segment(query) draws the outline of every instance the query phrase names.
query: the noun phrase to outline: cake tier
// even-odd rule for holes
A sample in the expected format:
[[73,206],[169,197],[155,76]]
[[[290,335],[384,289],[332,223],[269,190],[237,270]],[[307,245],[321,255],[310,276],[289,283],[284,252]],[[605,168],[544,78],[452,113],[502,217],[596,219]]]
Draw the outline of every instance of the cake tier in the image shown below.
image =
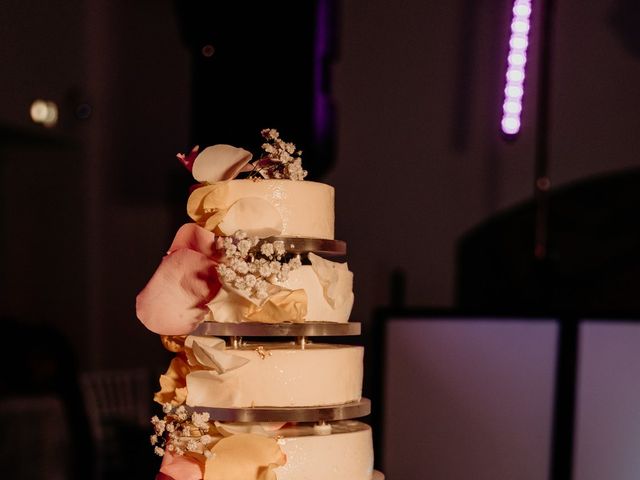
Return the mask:
[[236,323],[256,320],[271,323],[308,321],[313,322],[323,322],[344,323],[348,322],[354,301],[353,286],[353,276],[346,263],[331,262],[309,252],[308,257],[312,265],[304,265],[290,272],[286,281],[274,284],[291,292],[304,292],[302,296],[287,296],[285,301],[275,299],[281,298],[283,292],[279,290],[267,299],[268,309],[256,300],[248,298],[238,291],[225,284],[209,304],[211,314],[207,319],[222,323]]
[[[188,202],[188,209],[190,216],[207,228],[223,235],[232,235],[237,230],[244,230],[251,236],[283,236],[334,239],[334,188],[318,182],[265,179],[246,179],[222,182],[202,186],[193,191]],[[208,218],[215,213],[215,221]]]
[[228,183],[228,195],[227,200],[229,205],[242,198],[255,197],[265,200],[277,209],[282,221],[282,230],[276,235],[334,239],[334,187],[321,183],[306,181],[276,180],[233,180]]
[[[191,371],[186,377],[187,395],[186,405],[221,408],[282,407],[337,405],[357,401],[361,398],[363,374],[363,347],[321,344],[307,344],[304,350],[292,343],[244,344],[238,349],[224,349],[220,357],[220,346],[213,343],[219,339],[189,336],[185,344],[192,364],[197,362],[193,357],[193,342],[197,344],[199,358],[213,358],[211,365],[220,365],[224,362],[226,367]],[[200,361],[199,369],[211,361]]]
[[277,468],[275,472],[278,480],[371,480],[373,472],[373,453],[371,428],[367,425],[356,421],[344,421],[331,424],[331,435],[316,435],[313,426],[303,426],[280,429],[277,433],[283,437],[279,442],[287,457],[286,465]]

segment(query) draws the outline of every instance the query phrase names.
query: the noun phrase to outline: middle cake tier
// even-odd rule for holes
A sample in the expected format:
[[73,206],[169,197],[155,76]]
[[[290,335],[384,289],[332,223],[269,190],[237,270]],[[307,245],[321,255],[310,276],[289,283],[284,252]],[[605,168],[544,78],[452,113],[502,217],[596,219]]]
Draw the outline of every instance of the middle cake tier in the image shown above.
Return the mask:
[[232,408],[271,407],[304,407],[336,405],[359,401],[362,393],[364,347],[329,344],[308,344],[303,348],[293,342],[287,343],[243,343],[237,348],[229,348],[221,338],[189,336],[185,342],[186,364],[186,404],[193,407]]

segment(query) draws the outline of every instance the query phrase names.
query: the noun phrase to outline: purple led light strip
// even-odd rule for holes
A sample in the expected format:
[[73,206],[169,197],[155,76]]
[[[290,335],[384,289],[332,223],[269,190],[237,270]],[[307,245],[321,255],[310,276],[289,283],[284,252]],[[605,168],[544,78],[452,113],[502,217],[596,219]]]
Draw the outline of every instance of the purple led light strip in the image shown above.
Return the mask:
[[527,60],[528,35],[530,28],[531,0],[514,0],[513,9],[513,17],[511,25],[511,34],[509,42],[509,53],[507,59],[508,66],[506,74],[505,96],[503,106],[503,114],[501,122],[502,132],[511,135],[516,134],[520,129],[521,123],[522,99],[524,91],[525,67]]

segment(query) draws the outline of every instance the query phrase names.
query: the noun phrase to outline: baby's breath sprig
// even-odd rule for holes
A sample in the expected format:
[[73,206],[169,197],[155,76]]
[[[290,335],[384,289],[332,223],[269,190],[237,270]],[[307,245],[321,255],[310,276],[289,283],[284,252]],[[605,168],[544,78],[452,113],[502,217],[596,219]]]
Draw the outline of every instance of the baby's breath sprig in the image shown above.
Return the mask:
[[301,181],[306,177],[308,172],[302,168],[301,150],[296,150],[296,144],[285,142],[280,138],[279,133],[276,129],[262,129],[261,134],[266,141],[262,146],[264,154],[260,159],[255,162],[253,171],[249,174],[249,178],[260,176],[269,179],[288,179]]
[[150,441],[156,455],[163,456],[167,450],[173,454],[180,455],[190,452],[198,453],[207,456],[211,454],[210,449],[215,439],[209,434],[216,428],[209,423],[210,418],[207,412],[199,413],[194,411],[190,416],[184,406],[175,407],[168,403],[163,405],[164,416],[162,420],[157,416],[152,417],[151,422],[154,427],[154,434],[150,436]]
[[299,254],[288,259],[283,241],[277,240],[272,242],[261,241],[256,237],[248,237],[245,231],[239,230],[232,236],[218,238],[218,248],[224,251],[224,262],[217,266],[217,271],[222,281],[243,292],[248,296],[262,300],[268,297],[268,285],[277,282],[284,282],[288,279],[289,273],[302,265]]

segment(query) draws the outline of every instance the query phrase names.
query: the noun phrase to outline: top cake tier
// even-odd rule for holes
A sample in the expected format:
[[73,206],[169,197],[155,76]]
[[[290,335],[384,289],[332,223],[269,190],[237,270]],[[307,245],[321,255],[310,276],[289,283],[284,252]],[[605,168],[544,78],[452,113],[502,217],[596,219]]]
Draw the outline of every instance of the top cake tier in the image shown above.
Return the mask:
[[190,195],[187,208],[189,215],[201,226],[220,235],[231,235],[238,230],[244,230],[248,235],[263,238],[271,236],[282,236],[334,239],[334,190],[331,186],[317,182],[270,179],[243,179],[216,183],[197,187]]
[[[201,151],[196,146],[188,155],[178,154],[179,159],[199,183],[192,188],[187,201],[187,211],[193,222],[180,227],[154,275],[136,298],[137,317],[151,330],[162,335],[187,335],[204,322],[277,324],[313,322],[348,323],[353,301],[353,275],[347,264],[327,259],[345,255],[347,245],[334,239],[334,188],[328,185],[304,180],[307,172],[301,168],[300,153],[293,144],[283,142],[275,130],[263,130],[263,155],[250,164],[252,154],[241,148],[221,144],[208,147]],[[248,175],[246,179],[235,179],[240,174]]]

